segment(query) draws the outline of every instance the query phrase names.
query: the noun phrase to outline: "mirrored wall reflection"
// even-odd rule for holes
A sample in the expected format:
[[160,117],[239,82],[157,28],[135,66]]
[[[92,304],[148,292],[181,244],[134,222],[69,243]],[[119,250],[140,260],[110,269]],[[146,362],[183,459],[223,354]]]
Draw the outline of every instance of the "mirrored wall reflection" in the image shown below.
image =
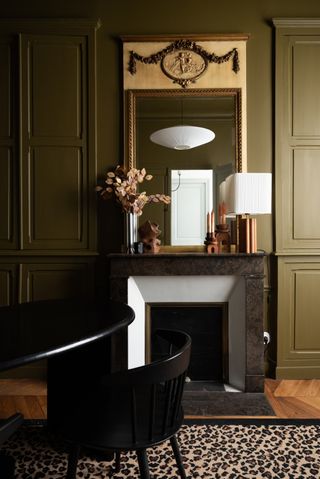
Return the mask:
[[[147,193],[164,193],[172,196],[172,205],[153,204],[145,208],[143,215],[139,219],[141,224],[148,219],[160,225],[162,245],[202,245],[205,237],[206,219],[206,212],[212,209],[216,209],[218,203],[217,198],[219,190],[219,185],[227,176],[235,171],[236,157],[236,101],[234,96],[200,96],[195,95],[183,98],[174,96],[148,97],[136,97],[135,137],[136,167],[140,169],[144,167],[148,173],[153,175],[153,180],[146,184]],[[156,144],[150,140],[150,135],[157,130],[182,124],[197,126],[210,129],[216,134],[214,140],[201,146],[187,150],[178,151]],[[206,171],[212,177],[211,198],[211,207],[208,200],[204,200],[204,186],[199,186],[199,177],[195,179],[192,187],[192,175],[197,171]],[[179,170],[181,174],[181,191],[172,192],[177,184]],[[210,187],[206,186],[208,192]]]

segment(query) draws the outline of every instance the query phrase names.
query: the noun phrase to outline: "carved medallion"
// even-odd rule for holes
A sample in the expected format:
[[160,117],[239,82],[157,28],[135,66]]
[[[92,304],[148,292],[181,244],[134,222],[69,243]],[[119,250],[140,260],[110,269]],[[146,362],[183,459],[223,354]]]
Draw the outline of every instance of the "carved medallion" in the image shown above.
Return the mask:
[[174,83],[178,83],[185,88],[190,83],[194,83],[205,71],[207,69],[208,63],[206,59],[198,53],[185,49],[183,50],[175,51],[165,55],[161,62],[161,67],[166,76],[174,80]]
[[206,70],[209,63],[214,63],[219,64],[227,62],[232,58],[232,69],[236,75],[239,70],[239,58],[237,49],[234,48],[222,56],[217,56],[214,52],[210,53],[193,41],[181,39],[177,40],[158,52],[145,57],[134,51],[130,51],[130,55],[128,69],[131,74],[135,75],[137,70],[136,63],[138,61],[145,64],[152,65],[157,64],[161,61],[161,68],[164,74],[183,88],[187,87],[190,83],[194,83]]

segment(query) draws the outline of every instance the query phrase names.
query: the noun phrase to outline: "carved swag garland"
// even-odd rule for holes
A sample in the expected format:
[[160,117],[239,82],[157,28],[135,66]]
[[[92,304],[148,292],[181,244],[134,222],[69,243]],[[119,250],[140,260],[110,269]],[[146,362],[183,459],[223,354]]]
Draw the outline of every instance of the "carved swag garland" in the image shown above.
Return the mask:
[[[232,58],[232,70],[237,74],[240,68],[238,50],[234,48],[221,57],[207,51],[195,42],[190,40],[177,40],[165,48],[158,52],[145,57],[140,55],[134,51],[130,51],[129,65],[128,67],[129,71],[132,75],[136,74],[137,68],[137,61],[146,64],[157,64],[161,61],[161,67],[164,74],[173,80],[173,83],[178,83],[184,88],[193,83],[205,72],[209,63],[215,63],[219,64],[227,62]],[[180,71],[168,68],[165,62],[166,57],[176,52],[174,63],[180,65]],[[191,57],[191,53],[202,58],[202,65],[196,65],[195,59]]]

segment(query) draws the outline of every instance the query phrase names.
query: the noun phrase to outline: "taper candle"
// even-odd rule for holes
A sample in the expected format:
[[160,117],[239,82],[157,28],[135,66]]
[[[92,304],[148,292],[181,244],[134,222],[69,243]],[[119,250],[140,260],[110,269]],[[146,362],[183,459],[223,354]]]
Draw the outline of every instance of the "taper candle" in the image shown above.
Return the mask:
[[207,233],[208,233],[212,232],[210,230],[211,223],[210,222],[210,214],[208,211],[207,216]]
[[213,233],[215,230],[215,217],[214,210],[212,210],[211,215],[211,231],[209,231]]

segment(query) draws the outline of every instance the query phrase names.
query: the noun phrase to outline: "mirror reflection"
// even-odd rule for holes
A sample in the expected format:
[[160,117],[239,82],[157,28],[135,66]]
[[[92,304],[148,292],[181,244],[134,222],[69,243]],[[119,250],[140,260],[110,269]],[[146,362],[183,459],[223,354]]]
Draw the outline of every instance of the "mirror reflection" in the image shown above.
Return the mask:
[[206,216],[207,212],[211,212],[213,208],[213,202],[214,184],[213,180],[215,173],[211,168],[206,170],[171,170],[171,211],[170,218],[171,234],[170,243],[172,246],[187,245],[198,245],[202,244],[206,235]]
[[[140,169],[144,167],[148,173],[153,175],[153,179],[147,186],[147,193],[151,194],[155,191],[160,191],[171,196],[172,204],[166,206],[155,204],[144,212],[143,218],[139,218],[141,223],[149,219],[159,225],[162,232],[161,239],[163,245],[203,245],[206,225],[206,213],[212,209],[217,210],[218,202],[219,185],[229,174],[240,170],[239,165],[239,109],[240,102],[237,90],[191,91],[155,91],[149,90],[147,94],[137,91],[130,93],[135,96],[129,107],[131,114],[131,128],[127,131],[133,131],[133,138],[129,142],[132,146],[132,164]],[[155,131],[178,125],[190,125],[210,129],[216,136],[210,142],[194,148],[185,150],[178,150],[162,146],[151,141],[150,137]]]

